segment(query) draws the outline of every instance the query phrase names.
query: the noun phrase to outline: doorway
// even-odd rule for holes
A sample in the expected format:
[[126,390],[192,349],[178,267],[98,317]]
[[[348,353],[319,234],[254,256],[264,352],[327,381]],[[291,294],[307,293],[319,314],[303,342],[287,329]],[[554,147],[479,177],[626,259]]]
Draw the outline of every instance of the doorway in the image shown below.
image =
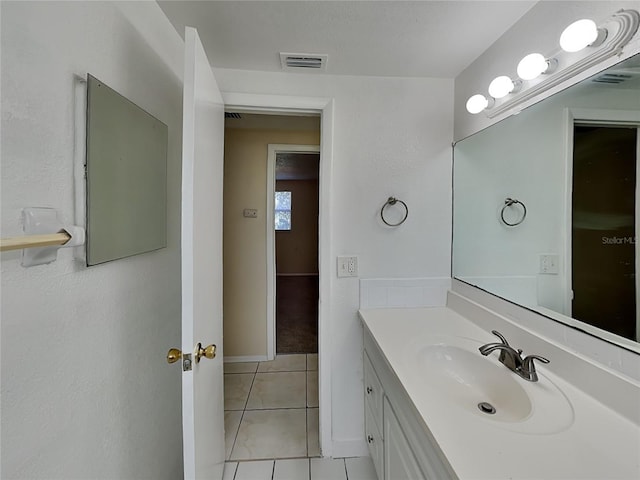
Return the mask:
[[573,134],[573,148],[571,257],[571,281],[573,292],[571,307],[573,317],[595,326],[632,340],[638,340],[637,276],[636,271],[638,262],[636,244],[638,205],[637,159],[640,142],[637,126],[585,124],[575,123]]
[[317,146],[307,145],[269,145],[269,172],[274,174],[273,183],[269,178],[269,186],[274,188],[273,223],[274,227],[275,255],[270,261],[275,263],[275,325],[267,327],[275,329],[275,350],[277,354],[315,354],[318,350],[318,227],[319,199],[319,150]]
[[[319,436],[318,353],[292,352],[276,355],[275,329],[268,326],[269,317],[275,321],[276,287],[275,238],[276,162],[269,164],[270,145],[285,145],[289,149],[299,144],[315,145],[315,154],[318,158],[320,138],[320,119],[318,115],[288,116],[235,112],[227,115],[225,133],[224,204],[224,300],[225,420],[227,459],[244,461],[271,458],[294,458],[320,455]],[[292,225],[302,225],[297,211],[301,192],[287,184],[294,202],[289,202],[288,214]],[[316,212],[315,251],[315,274],[317,279],[318,233]],[[286,209],[280,208],[283,217],[287,216]],[[316,189],[316,209],[319,196]],[[284,298],[285,305],[292,300]],[[294,260],[299,261],[299,251]]]

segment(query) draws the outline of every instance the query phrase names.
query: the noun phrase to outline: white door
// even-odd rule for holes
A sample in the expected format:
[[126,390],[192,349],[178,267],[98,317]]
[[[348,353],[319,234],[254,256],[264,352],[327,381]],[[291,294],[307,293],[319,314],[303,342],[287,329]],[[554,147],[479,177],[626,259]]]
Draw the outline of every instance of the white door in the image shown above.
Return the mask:
[[[222,232],[224,104],[203,47],[195,29],[187,27],[185,33],[185,62],[183,108],[182,203],[182,345],[183,359],[182,392],[184,472],[186,479],[221,479],[224,466],[224,416],[222,330]],[[212,360],[204,357],[197,363],[196,347],[200,341],[203,347],[217,344],[217,354]],[[184,370],[185,354],[192,353],[191,370]]]

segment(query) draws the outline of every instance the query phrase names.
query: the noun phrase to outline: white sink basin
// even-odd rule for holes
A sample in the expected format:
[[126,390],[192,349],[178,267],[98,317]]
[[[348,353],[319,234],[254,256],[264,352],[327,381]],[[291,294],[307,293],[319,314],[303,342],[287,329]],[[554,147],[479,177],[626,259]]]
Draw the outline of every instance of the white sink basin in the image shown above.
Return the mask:
[[[463,337],[445,337],[433,336],[413,343],[413,348],[407,348],[407,358],[418,362],[421,367],[421,378],[429,388],[429,394],[444,414],[459,415],[462,411],[478,421],[487,422],[497,427],[528,434],[547,434],[564,430],[573,423],[573,410],[566,396],[539,370],[539,382],[530,382],[523,379],[499,362],[497,352],[485,357],[478,352],[481,342]],[[478,407],[484,401],[496,410],[487,413],[489,406],[485,405],[484,410]]]
[[491,415],[491,420],[507,422],[521,421],[525,419],[531,414],[532,406],[528,395],[515,377],[509,374],[507,369],[494,364],[481,356],[459,347],[450,345],[430,345],[423,348],[419,353],[419,361],[424,365],[425,381],[434,386],[439,393],[446,395],[447,399],[456,405],[463,406],[472,412],[484,416],[489,414],[482,412],[478,406],[479,402],[487,402],[495,408],[495,413]]

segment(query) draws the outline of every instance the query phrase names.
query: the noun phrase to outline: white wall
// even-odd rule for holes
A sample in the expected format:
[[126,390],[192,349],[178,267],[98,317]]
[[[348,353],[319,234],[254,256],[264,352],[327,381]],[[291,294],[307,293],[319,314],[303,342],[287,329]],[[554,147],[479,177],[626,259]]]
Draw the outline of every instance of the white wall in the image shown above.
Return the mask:
[[[333,255],[350,254],[359,255],[360,277],[448,277],[450,272],[450,228],[452,109],[453,84],[452,80],[338,76],[274,73],[216,69],[215,74],[222,92],[252,93],[335,98],[332,193],[329,203],[332,214],[331,250]],[[332,431],[335,457],[364,449],[362,386],[362,330],[357,315],[359,302],[358,279],[337,279],[333,270],[330,297],[331,338],[327,339],[332,349]],[[393,195],[405,201],[409,208],[409,219],[400,228],[388,228],[380,221],[379,212],[387,198]]]
[[66,223],[74,220],[73,158],[74,132],[74,74],[93,74],[167,124],[169,128],[168,183],[168,247],[162,250],[89,268],[74,260],[69,249],[60,251],[56,263],[26,269],[20,266],[20,252],[2,253],[2,371],[2,478],[125,478],[174,479],[182,476],[180,369],[165,362],[167,348],[180,345],[180,219],[181,81],[179,77],[182,42],[154,2],[116,4],[108,2],[1,2],[2,113],[2,236],[21,234],[20,212],[26,206],[47,206],[59,208]]

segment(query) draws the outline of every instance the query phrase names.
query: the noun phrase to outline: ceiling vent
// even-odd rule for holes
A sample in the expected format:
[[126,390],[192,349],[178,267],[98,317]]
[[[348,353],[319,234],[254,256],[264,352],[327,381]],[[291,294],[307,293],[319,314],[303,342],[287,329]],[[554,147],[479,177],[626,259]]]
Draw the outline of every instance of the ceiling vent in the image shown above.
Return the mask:
[[328,55],[324,54],[282,53],[280,55],[282,69],[286,71],[307,72],[319,72],[326,71],[326,67]]
[[605,84],[620,84],[626,82],[630,82],[632,79],[636,84],[640,79],[640,69],[636,67],[637,68],[631,68],[612,70],[606,72],[592,79],[592,82],[596,83]]
[[631,75],[617,74],[608,73],[600,76],[594,79],[593,78],[593,82],[600,83],[615,84],[619,84],[633,77]]

